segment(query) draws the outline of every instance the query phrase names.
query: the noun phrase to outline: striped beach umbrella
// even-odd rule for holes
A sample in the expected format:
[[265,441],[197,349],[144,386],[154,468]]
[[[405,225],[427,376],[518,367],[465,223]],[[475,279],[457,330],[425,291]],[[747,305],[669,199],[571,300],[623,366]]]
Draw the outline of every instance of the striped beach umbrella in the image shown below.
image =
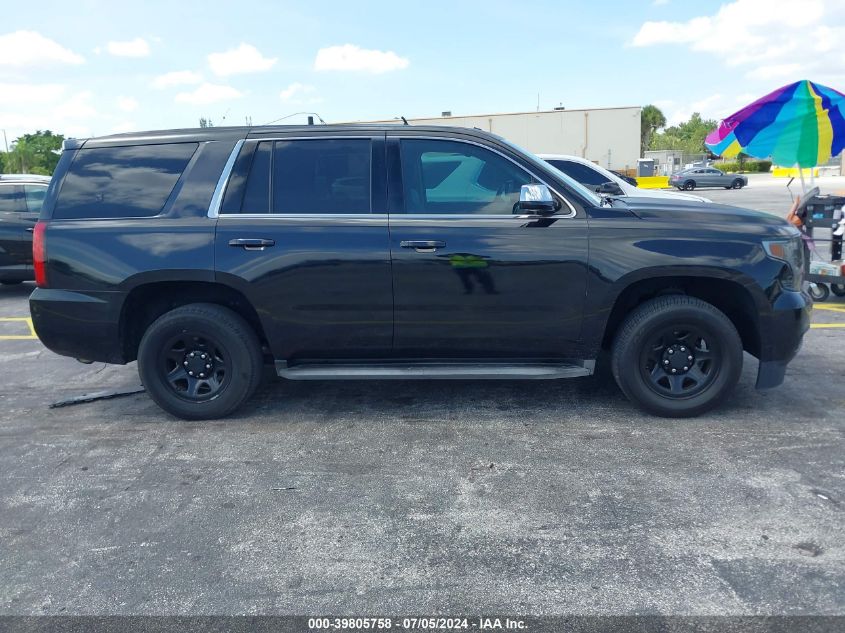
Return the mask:
[[778,89],[725,118],[706,138],[705,143],[712,152],[727,158],[736,157],[740,152],[756,158],[771,158],[776,165],[788,166],[813,167],[827,162],[832,155],[836,155],[845,148],[845,95],[828,87],[803,79]]

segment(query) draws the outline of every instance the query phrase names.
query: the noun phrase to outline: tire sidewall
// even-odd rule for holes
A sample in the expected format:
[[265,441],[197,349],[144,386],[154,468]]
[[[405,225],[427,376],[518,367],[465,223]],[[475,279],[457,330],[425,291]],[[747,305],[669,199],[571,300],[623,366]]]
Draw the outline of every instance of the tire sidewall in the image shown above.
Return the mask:
[[[690,306],[679,306],[649,315],[639,326],[627,344],[615,357],[615,374],[620,387],[625,394],[649,412],[666,417],[690,417],[700,414],[716,405],[737,382],[742,368],[742,343],[732,323],[723,315]],[[721,355],[721,361],[716,378],[704,391],[688,398],[678,399],[669,399],[652,390],[643,376],[640,368],[642,347],[660,330],[676,324],[696,326],[708,334],[718,348]]]

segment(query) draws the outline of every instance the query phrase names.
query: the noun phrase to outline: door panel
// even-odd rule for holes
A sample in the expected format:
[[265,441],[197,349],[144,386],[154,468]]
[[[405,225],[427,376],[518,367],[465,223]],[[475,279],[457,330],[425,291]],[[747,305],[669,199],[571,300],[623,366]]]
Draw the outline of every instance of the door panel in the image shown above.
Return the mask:
[[403,212],[389,215],[395,306],[394,351],[398,357],[551,359],[569,357],[578,346],[586,284],[587,250],[587,221],[583,213],[570,217],[522,217],[516,207],[520,186],[536,180],[531,174],[504,155],[476,145],[438,139],[388,139],[390,182],[402,182]]
[[[563,358],[571,355],[579,340],[586,281],[587,225],[583,218],[542,219],[442,217],[417,217],[390,215],[395,301],[395,351],[400,356],[467,358],[501,357],[516,358]],[[402,241],[441,241],[446,245],[432,252],[402,246]]]
[[242,291],[256,309],[276,359],[292,362],[303,359],[366,359],[387,357],[391,353],[393,318],[392,283],[384,184],[384,144],[382,139],[315,139],[245,142],[223,202],[224,213],[218,219],[215,243],[216,278]]
[[26,221],[27,212],[24,195],[24,191],[22,185],[0,185],[0,276],[10,279],[25,279],[31,271],[31,241],[25,231],[26,227],[33,225]]

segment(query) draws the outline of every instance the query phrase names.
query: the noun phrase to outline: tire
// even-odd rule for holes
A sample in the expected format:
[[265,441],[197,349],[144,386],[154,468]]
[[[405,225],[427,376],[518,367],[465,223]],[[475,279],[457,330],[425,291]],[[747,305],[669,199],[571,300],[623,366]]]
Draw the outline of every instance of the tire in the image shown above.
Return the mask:
[[823,302],[829,298],[830,294],[830,290],[826,284],[822,283],[811,283],[808,289],[808,292],[814,301]]
[[830,289],[835,296],[840,297],[845,297],[845,284],[831,284]]
[[10,281],[0,281],[0,284],[12,286],[21,284],[24,282],[21,280],[12,280]]
[[177,308],[161,316],[148,327],[141,340],[138,355],[138,367],[141,380],[151,398],[163,409],[174,416],[189,420],[215,419],[227,416],[244,403],[254,392],[260,383],[263,367],[262,351],[255,331],[244,319],[230,309],[214,304],[195,303]]
[[744,182],[739,177],[732,182],[731,188],[736,189],[742,189],[744,185]]
[[[738,382],[742,368],[743,354],[742,340],[732,322],[716,307],[699,299],[683,295],[672,295],[652,299],[642,304],[630,313],[617,332],[613,345],[611,367],[615,380],[626,397],[643,410],[662,417],[685,418],[700,415],[721,403]],[[675,368],[678,373],[670,374],[668,368]]]
[[683,190],[690,191],[694,190],[696,188],[696,184],[694,180],[689,180],[685,182],[683,186]]

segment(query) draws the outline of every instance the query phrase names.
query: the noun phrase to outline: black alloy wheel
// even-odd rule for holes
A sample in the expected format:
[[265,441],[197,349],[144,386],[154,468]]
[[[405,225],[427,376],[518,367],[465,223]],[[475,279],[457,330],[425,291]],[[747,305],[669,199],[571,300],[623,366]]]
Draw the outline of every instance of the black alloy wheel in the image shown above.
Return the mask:
[[644,379],[655,392],[664,397],[671,398],[688,398],[704,391],[713,381],[720,369],[722,355],[716,346],[712,335],[699,326],[691,325],[680,325],[663,329],[653,334],[650,341],[643,347],[640,362],[640,368]]
[[165,345],[159,367],[161,379],[169,385],[175,395],[190,402],[200,402],[217,397],[227,387],[227,378],[232,372],[230,356],[223,345],[205,332],[187,330],[171,338]]
[[689,191],[695,190],[696,184],[693,180],[689,180],[684,183],[684,190]]

